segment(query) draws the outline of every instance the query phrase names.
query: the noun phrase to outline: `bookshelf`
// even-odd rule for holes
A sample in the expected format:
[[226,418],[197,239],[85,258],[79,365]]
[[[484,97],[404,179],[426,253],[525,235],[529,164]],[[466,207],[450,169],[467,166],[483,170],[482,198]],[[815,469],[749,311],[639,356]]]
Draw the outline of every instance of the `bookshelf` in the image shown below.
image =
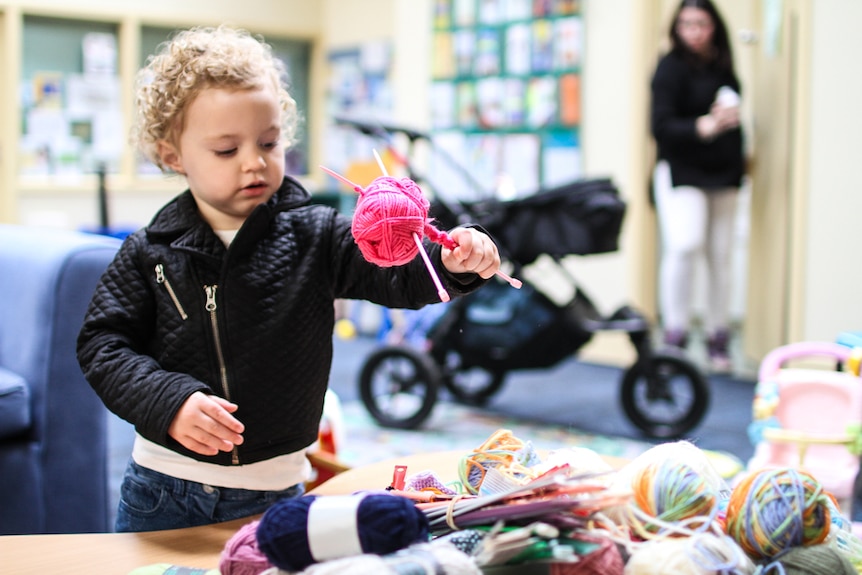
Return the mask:
[[567,182],[581,176],[580,115],[581,72],[584,27],[579,2],[571,0],[436,0],[433,9],[431,123],[436,142],[452,157],[464,158],[477,180],[499,185],[503,176],[510,189],[499,194],[527,195],[537,189]]

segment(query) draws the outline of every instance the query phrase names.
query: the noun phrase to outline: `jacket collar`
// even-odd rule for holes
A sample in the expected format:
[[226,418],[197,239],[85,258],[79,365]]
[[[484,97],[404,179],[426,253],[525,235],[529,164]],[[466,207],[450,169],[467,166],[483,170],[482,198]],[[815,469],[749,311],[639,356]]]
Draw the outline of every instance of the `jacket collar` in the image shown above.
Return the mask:
[[[188,189],[167,203],[156,215],[146,229],[150,241],[169,242],[172,247],[200,253],[210,256],[220,257],[224,252],[224,245],[211,228],[199,215],[196,201]],[[266,232],[272,218],[276,213],[307,204],[310,200],[310,195],[296,179],[286,175],[281,186],[267,203],[258,206],[246,220],[237,236],[237,240],[243,239],[239,245],[247,245],[255,241]]]

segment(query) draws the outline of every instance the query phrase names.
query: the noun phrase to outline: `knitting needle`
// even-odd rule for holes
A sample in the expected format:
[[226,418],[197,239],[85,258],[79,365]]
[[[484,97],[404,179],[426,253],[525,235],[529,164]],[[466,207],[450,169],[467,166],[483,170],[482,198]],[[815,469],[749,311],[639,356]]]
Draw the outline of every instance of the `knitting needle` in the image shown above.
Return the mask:
[[448,293],[444,288],[439,278],[421,241],[415,231],[412,235],[421,256],[431,276],[442,302],[446,302],[450,301],[450,297]]
[[353,189],[360,194],[364,192],[364,188],[356,184],[340,174],[326,167],[321,165],[320,168],[328,174],[349,186]]
[[513,288],[519,289],[523,286],[521,280],[516,279],[509,276],[503,272],[497,269],[496,275],[510,284]]
[[389,176],[388,172],[383,162],[381,157],[378,153],[376,149],[372,149],[373,154],[383,176]]
[[[446,302],[450,301],[450,296],[443,286],[434,268],[418,234],[414,232],[412,236],[425,265],[434,283],[441,301]],[[383,176],[389,177],[387,169],[376,149],[373,149],[373,154],[380,169]]]

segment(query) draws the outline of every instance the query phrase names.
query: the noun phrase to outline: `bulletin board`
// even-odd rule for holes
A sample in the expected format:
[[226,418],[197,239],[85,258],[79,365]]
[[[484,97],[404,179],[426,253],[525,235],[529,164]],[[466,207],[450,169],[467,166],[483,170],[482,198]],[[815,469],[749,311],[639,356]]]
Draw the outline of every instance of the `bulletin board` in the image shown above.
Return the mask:
[[[23,176],[62,176],[72,181],[84,174],[91,174],[104,167],[108,173],[119,173],[122,153],[128,147],[128,130],[132,119],[123,116],[122,83],[134,84],[133,77],[120,78],[119,65],[118,23],[29,15],[25,15],[23,20],[20,104],[22,113],[18,173]],[[296,101],[300,114],[297,142],[286,151],[286,170],[292,174],[306,174],[308,170],[308,137],[306,119],[309,113],[309,83],[311,59],[311,41],[268,37],[264,40],[271,45],[274,55],[285,64],[289,91]],[[140,66],[144,66],[150,55],[177,30],[171,27],[141,26],[140,31]],[[156,167],[140,157],[136,160],[136,173],[141,174],[159,173]]]
[[19,173],[23,175],[55,175],[75,177],[87,173],[94,173],[102,164],[111,172],[116,172],[125,141],[120,96],[120,83],[117,71],[117,24],[27,15],[24,19],[22,43],[22,70],[20,98],[22,122],[19,156]]
[[[488,191],[505,199],[530,195],[540,188],[562,184],[581,177],[581,150],[579,134],[584,25],[579,0],[435,0],[433,20],[431,123],[436,143],[446,149],[450,157],[459,158],[479,181],[487,183]],[[458,189],[454,181],[449,189]]]

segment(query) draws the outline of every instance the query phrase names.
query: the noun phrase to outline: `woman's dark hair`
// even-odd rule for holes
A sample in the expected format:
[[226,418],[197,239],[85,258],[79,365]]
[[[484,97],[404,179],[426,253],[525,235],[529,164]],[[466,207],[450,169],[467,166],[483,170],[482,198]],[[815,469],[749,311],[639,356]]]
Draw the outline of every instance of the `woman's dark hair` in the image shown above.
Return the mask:
[[695,64],[703,64],[703,59],[691,51],[680,37],[677,31],[677,24],[682,8],[698,8],[707,12],[713,21],[714,29],[712,43],[715,50],[712,63],[723,70],[733,71],[733,65],[732,52],[725,23],[715,6],[711,0],[682,0],[675,12],[671,22],[669,36],[673,52],[681,55],[687,60]]

